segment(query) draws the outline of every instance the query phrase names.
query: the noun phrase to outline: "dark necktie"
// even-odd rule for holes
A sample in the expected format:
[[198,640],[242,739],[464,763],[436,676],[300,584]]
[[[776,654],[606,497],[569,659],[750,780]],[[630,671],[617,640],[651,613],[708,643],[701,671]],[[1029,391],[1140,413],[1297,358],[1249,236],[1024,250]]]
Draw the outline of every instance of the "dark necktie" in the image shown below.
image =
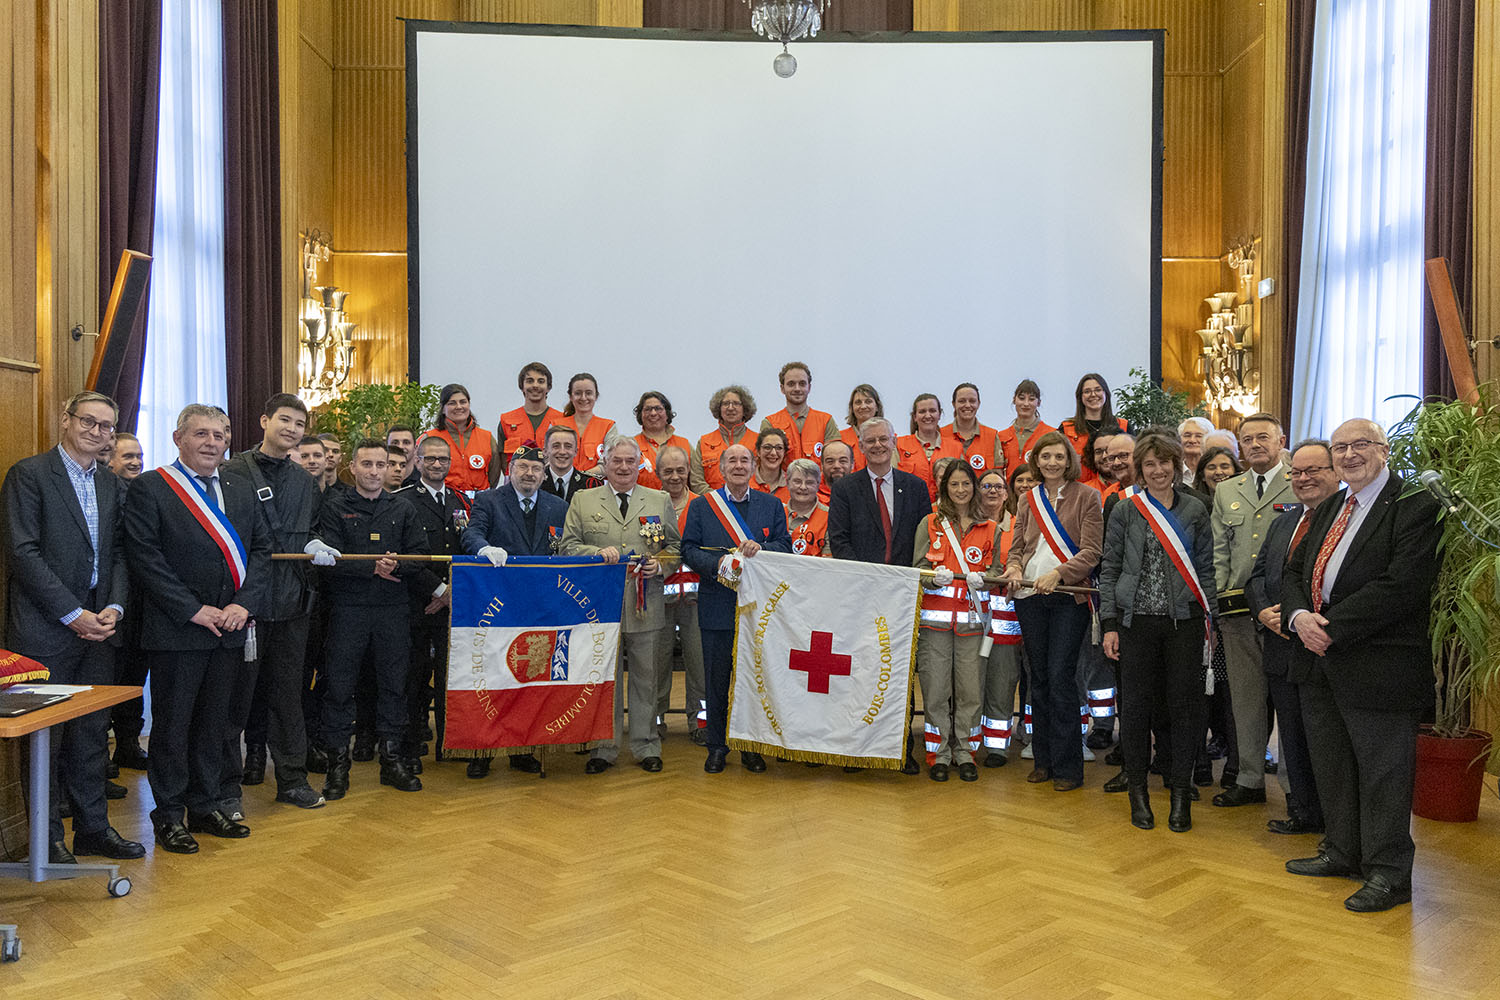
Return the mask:
[[881,524],[884,537],[884,561],[889,563],[892,546],[892,521],[890,511],[885,498],[883,489],[884,477],[878,477],[875,481],[875,491],[881,519]]
[[567,497],[567,480],[559,477],[555,481],[558,495],[564,499]]
[[536,518],[535,507],[535,500],[531,497],[526,497],[521,499],[521,505],[525,527],[528,537],[534,534]]
[[1263,498],[1265,483],[1265,474],[1256,474],[1256,487],[1257,499]]
[[1301,517],[1292,537],[1288,553],[1289,558],[1295,552],[1298,546],[1305,537],[1309,529],[1312,512],[1308,511]]
[[212,477],[200,476],[196,476],[197,481],[201,484],[205,492],[208,504],[213,508],[217,510],[219,507],[212,481]]
[[621,492],[617,494],[621,518],[626,520],[630,497],[628,493]]

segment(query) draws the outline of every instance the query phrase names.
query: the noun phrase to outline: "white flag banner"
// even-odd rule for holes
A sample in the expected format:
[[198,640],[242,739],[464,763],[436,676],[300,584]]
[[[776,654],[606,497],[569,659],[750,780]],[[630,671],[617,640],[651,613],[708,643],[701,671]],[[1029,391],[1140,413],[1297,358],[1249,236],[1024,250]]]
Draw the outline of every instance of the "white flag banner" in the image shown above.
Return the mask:
[[727,737],[729,746],[804,761],[898,769],[904,761],[921,575],[916,569],[762,551],[744,560],[739,583],[734,672]]

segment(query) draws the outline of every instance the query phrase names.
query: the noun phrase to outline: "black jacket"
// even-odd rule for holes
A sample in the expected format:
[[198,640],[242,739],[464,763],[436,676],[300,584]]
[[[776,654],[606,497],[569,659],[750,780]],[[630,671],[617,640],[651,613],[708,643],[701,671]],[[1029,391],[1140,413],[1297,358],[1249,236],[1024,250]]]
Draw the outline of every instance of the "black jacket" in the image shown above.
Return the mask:
[[79,607],[96,612],[113,603],[125,609],[127,619],[140,611],[127,605],[128,573],[123,551],[122,507],[125,487],[102,463],[95,465],[94,482],[99,517],[98,578],[93,602],[88,601],[95,552],[84,515],[58,449],[20,460],[8,470],[0,496],[3,507],[8,576],[7,646],[18,653],[40,660],[69,648],[77,636],[59,619]]
[[[262,453],[258,447],[234,455],[224,468],[243,475],[254,487],[270,529],[273,553],[302,553],[317,526],[322,495],[312,477],[290,458],[275,459]],[[299,560],[285,560],[272,562],[270,597],[266,611],[257,617],[270,621],[285,621],[304,615],[310,610],[314,585],[314,576],[310,562]]]
[[[345,554],[428,554],[427,540],[418,522],[412,505],[384,491],[375,499],[368,499],[350,489],[325,495],[320,518],[319,538]],[[374,563],[367,560],[340,560],[335,566],[324,570],[328,600],[332,606],[362,605],[406,608],[409,600],[408,581],[423,572],[424,564],[411,561],[399,561],[394,582],[374,574]]]
[[582,490],[594,488],[604,484],[602,479],[580,472],[576,467],[572,471],[565,494],[560,492],[556,489],[553,471],[549,466],[540,487],[542,491],[561,498],[568,502]]
[[926,484],[920,477],[893,468],[890,473],[893,478],[892,542],[889,561],[885,559],[885,540],[873,484],[865,468],[849,473],[833,485],[830,492],[828,540],[833,558],[910,567],[913,563],[916,531],[923,518],[932,512],[932,506]]
[[[1263,669],[1268,676],[1286,677],[1293,650],[1292,641],[1270,632],[1258,621],[1261,612],[1280,603],[1284,572],[1289,554],[1288,547],[1302,515],[1302,504],[1294,504],[1278,516],[1269,527],[1245,587],[1246,600],[1252,616],[1256,617],[1256,629],[1263,635]],[[1283,616],[1283,632],[1287,628]]]
[[270,531],[251,483],[234,472],[219,472],[225,513],[247,550],[246,573],[241,586],[236,589],[222,550],[169,486],[158,469],[141,473],[130,485],[125,508],[126,549],[134,582],[143,597],[141,648],[148,650],[197,650],[243,646],[246,637],[243,629],[218,636],[189,620],[205,605],[222,608],[233,602],[247,609],[252,618],[267,610],[270,590]]
[[[1112,507],[1101,558],[1099,615],[1102,630],[1108,632],[1130,627],[1135,610],[1135,600],[1147,544],[1154,539],[1153,529],[1134,503],[1123,499]],[[1217,598],[1215,591],[1213,533],[1208,510],[1188,489],[1175,487],[1175,498],[1171,512],[1186,533],[1190,545],[1194,571],[1207,599],[1209,616],[1216,614]],[[1177,621],[1204,616],[1204,611],[1179,573],[1169,564],[1168,589],[1172,597],[1172,618]]]
[[[439,504],[419,481],[413,485],[404,486],[392,495],[412,507],[418,527],[424,536],[427,552],[436,555],[450,555],[461,551],[458,542],[461,531],[469,516],[469,500],[464,494],[451,488],[445,488],[443,504]],[[418,563],[419,571],[414,575],[411,597],[413,605],[425,606],[439,585],[449,580],[450,574],[448,565],[439,563]]]

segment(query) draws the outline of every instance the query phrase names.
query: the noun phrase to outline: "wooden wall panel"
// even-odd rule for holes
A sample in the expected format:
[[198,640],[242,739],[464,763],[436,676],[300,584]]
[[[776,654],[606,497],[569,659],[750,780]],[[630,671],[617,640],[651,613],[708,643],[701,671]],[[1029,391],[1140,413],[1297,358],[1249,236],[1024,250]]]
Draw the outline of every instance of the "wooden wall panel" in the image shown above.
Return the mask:
[[457,19],[473,21],[638,27],[642,26],[642,0],[460,0]]
[[1168,76],[1164,86],[1164,156],[1162,186],[1163,208],[1162,254],[1167,257],[1218,257],[1223,251],[1221,218],[1222,186],[1219,157],[1222,132],[1220,100],[1220,81],[1216,75],[1202,76]]
[[1164,54],[1164,71],[1170,76],[1183,73],[1216,74],[1219,70],[1218,3],[1199,0],[1098,0],[1094,28],[1101,30],[1126,29],[1165,29],[1167,39]]
[[913,7],[913,22],[915,30],[945,31],[1028,30],[1087,30],[1093,28],[1095,0],[1012,0],[1003,4],[990,0],[915,0]]
[[1262,191],[1265,150],[1264,127],[1265,119],[1263,78],[1265,69],[1263,43],[1258,39],[1225,69],[1222,87],[1221,141],[1218,150],[1221,167],[1223,208],[1222,230],[1225,246],[1236,239],[1261,235]]
[[[408,358],[407,328],[408,324],[407,259],[404,253],[387,256],[359,255],[335,255],[334,262],[338,285],[351,292],[347,305],[352,320],[359,324],[353,335],[356,348],[355,371],[359,382],[401,382],[407,378]],[[453,379],[458,380],[461,372],[454,372]]]
[[335,72],[334,95],[333,187],[334,191],[333,231],[335,248],[342,251],[403,251],[406,245],[405,80],[403,71],[376,69],[340,69]]
[[1500,379],[1500,353],[1493,339],[1500,336],[1500,4],[1482,3],[1477,6],[1476,25],[1474,101],[1473,221],[1472,334],[1481,342],[1476,352],[1476,373],[1480,380]]
[[334,9],[333,36],[333,64],[338,68],[403,68],[405,64],[405,29],[400,18],[436,20],[462,19],[456,0],[339,0]]
[[1200,380],[1197,370],[1197,358],[1202,345],[1195,332],[1205,324],[1208,310],[1202,299],[1218,290],[1222,280],[1219,261],[1215,260],[1177,260],[1164,261],[1162,267],[1162,365],[1164,382],[1169,388],[1189,391],[1195,400],[1201,396]]
[[[1279,283],[1287,268],[1296,264],[1287,261],[1282,239],[1282,228],[1286,209],[1284,194],[1286,139],[1286,69],[1288,0],[1265,0],[1263,25],[1265,33],[1262,45],[1262,130],[1261,209],[1259,219],[1260,247],[1256,262],[1260,277],[1271,277]],[[1278,302],[1272,300],[1269,308],[1265,302],[1258,303],[1256,320],[1260,339],[1258,362],[1262,375],[1261,401],[1262,408],[1289,419],[1289,388],[1282,383],[1281,368],[1285,344]]]

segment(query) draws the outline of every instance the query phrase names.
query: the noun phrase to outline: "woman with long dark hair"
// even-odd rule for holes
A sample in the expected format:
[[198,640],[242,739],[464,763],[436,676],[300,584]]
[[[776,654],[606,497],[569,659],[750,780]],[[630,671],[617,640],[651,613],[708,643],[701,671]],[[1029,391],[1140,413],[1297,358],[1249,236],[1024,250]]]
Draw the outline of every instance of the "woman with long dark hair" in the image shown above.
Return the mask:
[[479,426],[472,413],[469,391],[462,384],[452,383],[440,389],[440,406],[435,429],[428,433],[444,439],[450,447],[451,460],[445,484],[471,498],[477,493],[492,488],[502,473],[497,441],[490,432]]
[[1114,433],[1128,431],[1128,423],[1125,419],[1114,415],[1112,408],[1112,395],[1106,380],[1099,373],[1088,373],[1081,377],[1075,389],[1075,412],[1073,416],[1062,421],[1058,428],[1068,439],[1081,456],[1085,456],[1090,436],[1107,429]]

